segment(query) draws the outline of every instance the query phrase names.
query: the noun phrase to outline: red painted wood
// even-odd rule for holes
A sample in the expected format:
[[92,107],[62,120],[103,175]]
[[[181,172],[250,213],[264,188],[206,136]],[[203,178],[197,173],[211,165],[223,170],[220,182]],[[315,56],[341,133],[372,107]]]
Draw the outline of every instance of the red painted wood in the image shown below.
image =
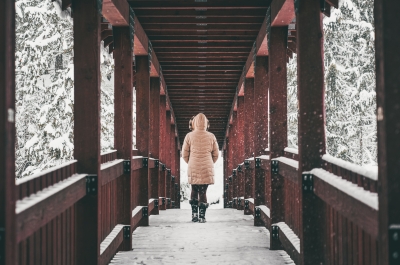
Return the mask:
[[[250,159],[248,158],[254,157],[254,106],[255,102],[254,97],[254,78],[246,78],[244,88],[244,106],[245,110],[244,121],[244,147],[245,159]],[[247,169],[243,168],[244,176],[244,197],[245,199],[254,197],[254,169]],[[244,214],[247,215],[251,214],[250,209],[244,209]],[[248,70],[253,72],[254,75],[254,70]]]
[[171,161],[171,175],[170,188],[169,193],[170,191],[171,205],[172,208],[172,201],[176,202],[175,201],[175,181],[172,180],[172,177],[176,178],[176,168],[175,159],[176,159],[175,155],[177,147],[175,137],[175,124],[171,124],[170,129],[171,130],[170,135],[170,141]]
[[[167,147],[166,144],[166,96],[161,94],[160,99],[160,129],[159,127],[160,132],[159,136],[160,136],[159,142],[160,144],[160,160],[165,166],[166,160]],[[166,196],[166,171],[162,171],[162,166],[161,169],[159,176],[159,197],[165,198]],[[164,210],[166,209],[166,205],[162,203],[162,199],[160,202],[159,200],[159,208],[160,210]]]
[[[230,200],[232,200],[232,204],[233,202],[233,198],[237,197],[237,174],[236,177],[233,173],[233,169],[235,169],[237,164],[236,165],[237,155],[237,151],[236,149],[238,141],[237,140],[237,130],[238,126],[237,111],[232,112],[232,124],[230,128],[229,149],[229,173],[232,177],[231,185],[232,187],[230,188],[231,192]],[[233,203],[231,208],[235,208],[235,206]]]
[[[269,105],[270,123],[270,159],[276,158],[284,155],[284,148],[287,147],[287,92],[286,61],[287,27],[280,27],[278,28],[271,28],[269,58],[269,65],[270,73],[269,77],[270,83],[269,95],[270,99]],[[277,174],[271,174],[271,220],[272,224],[284,221],[284,178]],[[273,239],[271,236],[271,249],[280,249],[281,247],[279,240]]]
[[[166,114],[166,130],[165,128],[166,134],[166,138],[165,142],[166,150],[166,168],[170,170],[171,168],[171,111],[167,109]],[[166,173],[166,190],[165,197],[167,198],[171,198],[170,189],[171,191],[171,176],[172,172],[167,170],[165,173]],[[170,208],[170,205],[166,204],[166,208]],[[167,203],[167,199],[166,202]]]
[[[114,147],[117,151],[117,159],[131,160],[132,155],[133,127],[133,88],[132,83],[133,77],[133,73],[131,69],[133,61],[132,54],[132,50],[129,31],[129,27],[114,27],[113,31],[114,41],[114,60],[115,64],[114,81]],[[112,209],[117,210],[116,215],[110,213],[109,217],[113,219],[108,222],[109,227],[105,231],[104,239],[117,223],[129,225],[131,221],[131,212],[132,208],[131,201],[131,181],[133,173],[128,174],[124,174],[109,187],[113,186],[112,190],[118,194],[107,194],[107,213]],[[123,243],[123,250],[129,250],[133,247],[131,240],[125,240]],[[118,200],[116,208],[111,207],[109,203],[112,200]]]
[[[100,121],[100,40],[100,16],[97,10],[97,0],[79,1],[73,0],[74,12],[74,111],[75,115],[74,122],[74,156],[78,161],[78,172],[82,172],[97,175],[100,179],[100,132],[101,128]],[[76,241],[76,264],[97,264],[99,254],[100,234],[100,224],[99,222],[101,215],[100,203],[101,193],[100,185],[98,181],[97,191],[97,195],[87,196],[78,202],[77,206],[76,221],[77,228]],[[88,52],[87,47],[90,47],[91,52]]]
[[[149,118],[150,112],[149,108],[150,104],[150,77],[148,56],[136,56],[135,59],[136,73],[135,77],[136,81],[136,146],[141,156],[148,157],[149,153],[149,140],[150,122]],[[136,203],[133,207],[140,206],[148,206],[149,183],[148,179],[149,173],[149,168],[141,168],[134,173],[134,189],[133,194],[136,198]],[[141,225],[148,225],[148,217],[142,219]]]
[[[175,158],[175,167],[176,171],[175,182],[177,185],[175,188],[175,208],[180,208],[180,161],[181,163],[180,159],[181,155],[180,150],[176,147]],[[177,147],[179,139],[175,138],[176,140],[176,145]]]
[[[325,152],[325,117],[324,94],[324,69],[323,46],[323,37],[322,16],[320,12],[320,4],[314,1],[301,1],[299,8],[300,12],[297,15],[297,37],[298,67],[298,76],[299,124],[298,128],[299,132],[299,184],[301,188],[302,179],[301,172],[307,171],[313,168],[321,166],[321,157]],[[325,249],[323,233],[325,213],[323,203],[313,193],[300,193],[299,199],[302,218],[302,230],[300,230],[301,250],[303,254],[303,264],[314,264],[325,263],[324,255]]]
[[[160,95],[160,78],[152,77],[150,80],[150,115],[149,148],[149,155],[151,158],[158,159],[160,158]],[[149,198],[159,199],[159,168],[153,168],[149,170]],[[151,213],[157,215],[159,212],[158,206]]]
[[0,43],[0,230],[3,237],[0,243],[0,264],[15,264],[16,250],[15,219],[15,199],[16,201],[15,184],[15,54],[15,5],[14,1],[8,0],[0,2],[0,15],[1,19],[0,34],[1,38]]
[[379,194],[379,260],[380,264],[396,264],[394,263],[389,263],[389,257],[394,254],[389,251],[395,244],[389,242],[388,227],[393,224],[400,224],[400,213],[398,206],[400,199],[400,181],[398,177],[400,173],[400,148],[399,127],[400,115],[399,106],[400,94],[398,89],[400,82],[400,78],[396,66],[399,60],[399,54],[395,51],[399,43],[399,37],[392,33],[397,32],[399,25],[395,22],[400,10],[400,3],[392,0],[387,1],[375,0],[376,49],[376,70],[378,134]]
[[[237,145],[236,149],[237,153],[237,158],[235,166],[236,167],[240,164],[244,162],[245,156],[244,148],[245,140],[245,108],[244,97],[242,96],[238,98],[237,106],[238,112],[238,129],[236,134],[237,136]],[[244,185],[245,183],[244,178],[244,174],[240,172],[237,172],[237,184],[238,188],[237,197],[244,197]],[[242,209],[240,205],[238,205],[238,209]],[[242,171],[244,171],[244,168],[242,168]]]
[[[269,65],[268,57],[262,57],[260,56],[256,58],[254,78],[254,98],[255,102],[254,125],[254,151],[255,157],[265,154],[265,149],[268,148],[268,94],[269,86],[268,63]],[[266,178],[269,173],[261,168],[256,168],[255,171],[254,202],[255,206],[266,204]],[[255,218],[255,225],[260,225],[260,218]]]

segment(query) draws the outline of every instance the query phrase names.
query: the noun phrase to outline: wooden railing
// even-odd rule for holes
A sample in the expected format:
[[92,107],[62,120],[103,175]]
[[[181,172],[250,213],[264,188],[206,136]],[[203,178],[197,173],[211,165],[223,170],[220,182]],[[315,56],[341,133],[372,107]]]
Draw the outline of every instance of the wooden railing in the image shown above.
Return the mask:
[[[126,241],[131,239],[131,235],[134,229],[141,224],[142,219],[153,213],[159,207],[163,210],[163,204],[169,203],[167,208],[172,208],[172,201],[180,199],[174,197],[175,193],[171,187],[175,187],[175,183],[170,183],[174,177],[170,175],[170,169],[155,159],[138,156],[132,157],[131,161],[125,161],[121,159],[116,159],[116,150],[101,154],[101,173],[100,177],[77,173],[77,160],[71,161],[44,171],[39,174],[16,180],[16,192],[18,200],[16,206],[17,241],[18,245],[17,252],[18,264],[75,264],[76,256],[76,219],[78,214],[76,204],[79,200],[96,192],[94,187],[90,183],[100,182],[101,192],[99,206],[101,210],[99,231],[101,242],[99,249],[98,264],[107,264]],[[160,184],[159,190],[166,190],[164,197],[149,199],[149,206],[139,206],[132,210],[132,218],[131,225],[124,225],[119,223],[119,217],[122,210],[122,190],[132,187],[123,187],[122,176],[131,177],[127,172],[138,170],[144,167],[160,169],[159,177],[164,180]]]
[[[302,193],[313,193],[321,203],[322,208],[316,208],[315,211],[320,211],[320,221],[324,229],[323,238],[326,243],[325,254],[325,264],[378,264],[378,206],[377,185],[377,172],[369,171],[362,167],[327,155],[323,155],[323,162],[320,168],[315,168],[308,172],[299,172],[297,149],[286,148],[283,156],[270,160],[268,153],[254,159],[255,177],[258,171],[264,173],[265,183],[265,205],[254,205],[254,199],[250,198],[241,203],[239,189],[235,189],[235,185],[239,186],[242,181],[236,176],[229,176],[228,189],[230,183],[234,184],[229,190],[231,205],[239,209],[248,207],[255,217],[255,225],[265,225],[271,232],[271,237],[277,239],[296,264],[301,264],[301,239],[303,226],[302,221],[302,212],[299,201]],[[271,208],[270,190],[271,186],[271,178],[274,174],[283,179],[281,203],[283,214],[281,222],[271,223],[271,214],[278,209]],[[241,171],[241,164],[233,172]],[[252,168],[252,162],[247,168]],[[256,182],[256,186],[261,184]]]

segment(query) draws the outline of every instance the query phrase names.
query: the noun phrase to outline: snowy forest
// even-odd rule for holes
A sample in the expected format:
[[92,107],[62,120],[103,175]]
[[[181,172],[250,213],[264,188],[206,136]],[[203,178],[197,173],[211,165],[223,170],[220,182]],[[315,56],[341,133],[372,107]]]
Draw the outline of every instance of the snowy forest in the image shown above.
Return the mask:
[[[73,76],[73,31],[70,11],[62,11],[58,1],[44,0],[16,0],[16,130],[16,176],[19,178],[40,172],[45,169],[73,159]],[[331,17],[324,17],[325,45],[326,111],[327,116],[326,129],[328,152],[333,156],[358,164],[372,166],[376,165],[377,155],[376,123],[375,112],[375,81],[373,0],[340,0],[340,9],[332,9]],[[113,76],[114,62],[106,47],[102,50],[101,61],[102,82],[101,87],[101,121],[102,125],[101,138],[102,151],[113,149],[114,128],[113,119],[114,108],[113,101]],[[288,64],[288,137],[289,147],[297,147],[297,111],[296,56]]]

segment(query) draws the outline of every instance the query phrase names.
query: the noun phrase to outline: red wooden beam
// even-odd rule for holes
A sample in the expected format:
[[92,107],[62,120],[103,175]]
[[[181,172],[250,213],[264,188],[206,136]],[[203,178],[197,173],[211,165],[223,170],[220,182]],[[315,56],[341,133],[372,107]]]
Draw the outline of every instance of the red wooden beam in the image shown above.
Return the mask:
[[181,10],[198,8],[215,9],[226,9],[230,10],[235,9],[261,9],[265,8],[269,5],[271,1],[260,0],[256,0],[244,2],[240,0],[221,1],[213,2],[190,2],[182,0],[176,1],[155,1],[133,0],[129,0],[129,1],[135,10],[155,10],[159,9],[166,10]]
[[[302,172],[308,171],[321,166],[321,157],[325,152],[326,148],[325,125],[324,86],[324,61],[322,16],[320,9],[320,3],[313,1],[300,1],[299,6],[299,11],[296,15],[297,37],[296,41],[297,45],[298,84],[299,116],[299,124],[298,129],[299,137],[298,141],[299,149],[299,175],[298,173],[299,184],[298,188],[302,190],[301,184],[303,180]],[[307,265],[324,263],[324,237],[325,230],[324,223],[324,207],[316,196],[311,193],[300,192],[299,200],[301,212],[300,218],[302,227],[299,234],[302,257],[302,264]]]
[[[269,104],[270,122],[270,141],[269,145],[270,151],[270,158],[272,159],[283,155],[284,149],[287,145],[287,85],[286,56],[287,44],[286,40],[287,32],[287,27],[272,27],[271,30],[270,44],[269,61],[269,80],[270,84],[269,95],[270,100]],[[273,224],[284,221],[284,179],[277,174],[271,174],[271,223]],[[281,249],[281,244],[278,239],[271,237],[271,249]]]
[[[133,128],[132,124],[133,116],[133,88],[132,84],[133,76],[133,71],[131,71],[131,66],[133,62],[130,37],[129,27],[114,27],[114,63],[115,61],[114,74],[114,147],[117,151],[117,158],[131,161],[132,154],[132,132]],[[117,219],[119,224],[131,225],[131,211],[133,207],[131,201],[132,172],[122,176],[120,181],[117,183],[118,191],[120,191],[122,199],[118,204],[119,209]],[[126,240],[122,248],[129,251],[132,247],[132,240]]]
[[103,0],[102,9],[102,14],[104,18],[106,18],[109,23],[115,27],[122,26],[129,26],[129,5],[127,1],[125,0]]
[[[160,106],[159,110],[160,124],[159,133],[160,131],[159,137],[160,159],[160,161],[164,164],[166,163],[167,157],[167,147],[165,141],[166,143],[166,96],[161,94],[160,99]],[[163,171],[161,166],[161,170],[159,174],[159,197],[161,201],[159,201],[159,209],[162,210],[166,210],[165,204],[164,203],[163,205],[162,200],[166,198],[166,171]]]
[[137,17],[136,15],[134,18],[135,25],[134,23],[134,33],[135,31],[134,40],[134,54],[137,55],[147,55],[148,53],[149,44],[149,40],[146,34]]
[[[149,157],[149,140],[150,125],[149,120],[150,116],[150,112],[149,108],[150,104],[150,83],[149,60],[148,55],[144,56],[136,56],[135,60],[136,72],[136,146],[139,152],[139,154],[145,157]],[[148,206],[149,198],[149,183],[148,178],[149,172],[149,168],[142,168],[135,172],[135,178],[133,194],[134,198],[134,207],[141,206]],[[148,216],[143,218],[140,225],[147,226],[148,224]]]
[[[94,174],[100,179],[100,164],[101,166],[100,153],[101,149],[100,142],[100,133],[101,129],[100,118],[100,85],[101,81],[100,70],[100,15],[97,9],[97,1],[93,0],[83,1],[73,0],[74,14],[74,22],[73,24],[74,38],[74,111],[76,114],[74,120],[74,157],[78,160],[77,167],[78,173]],[[101,196],[101,188],[100,181],[97,181],[97,195],[86,196],[77,203],[76,210],[76,264],[97,264],[99,253],[99,246],[101,242],[101,227],[100,225],[101,215],[99,203]],[[87,47],[91,47],[91,52],[87,52]]]
[[400,143],[399,132],[400,112],[398,108],[400,100],[399,86],[400,84],[400,76],[396,68],[397,63],[400,59],[399,54],[396,50],[400,42],[399,36],[393,33],[399,31],[398,16],[400,9],[400,2],[392,0],[385,1],[379,0],[375,0],[375,7],[376,49],[376,83],[377,101],[378,155],[379,175],[378,179],[379,183],[378,195],[379,199],[379,262],[382,264],[395,264],[399,261],[393,258],[394,252],[400,253],[399,245],[393,240],[395,233],[399,231],[400,215],[398,204],[400,200],[400,182],[399,178],[400,166]]
[[1,20],[0,27],[0,62],[0,147],[0,228],[1,243],[0,244],[0,264],[16,264],[16,250],[17,246],[16,242],[15,203],[16,198],[15,189],[15,93],[15,1],[10,0],[0,1],[0,16]]
[[[152,77],[150,80],[150,107],[149,105],[150,113],[149,150],[149,156],[155,159],[160,159],[160,140],[159,142],[160,134],[160,78]],[[158,200],[159,196],[159,168],[154,168],[149,170],[149,180],[150,184],[149,191],[149,198]],[[159,212],[158,207],[155,207],[151,214],[157,215]]]
[[256,39],[256,50],[257,56],[267,56],[268,54],[268,46],[267,33],[266,35],[267,29],[267,18],[265,17],[260,30]]
[[[255,101],[254,94],[254,78],[245,78],[245,85],[244,106],[245,110],[244,121],[244,149],[245,159],[254,158],[254,105]],[[243,168],[244,176],[244,199],[253,198],[254,191],[254,187],[253,183],[254,179],[254,170],[250,168]],[[243,210],[245,215],[250,215],[251,213],[250,209],[247,208]]]
[[276,0],[271,2],[271,26],[277,27],[289,25],[291,21],[295,18],[294,1],[295,0]]
[[[254,125],[255,136],[254,139],[254,156],[257,157],[264,154],[266,148],[268,148],[268,123],[269,125],[268,104],[269,78],[268,57],[264,56],[262,57],[257,57],[256,61],[254,83],[254,98],[255,102]],[[255,206],[264,205],[266,204],[265,195],[266,181],[270,172],[265,171],[261,168],[256,168],[255,173],[254,202]],[[254,218],[254,225],[260,225],[261,218]]]

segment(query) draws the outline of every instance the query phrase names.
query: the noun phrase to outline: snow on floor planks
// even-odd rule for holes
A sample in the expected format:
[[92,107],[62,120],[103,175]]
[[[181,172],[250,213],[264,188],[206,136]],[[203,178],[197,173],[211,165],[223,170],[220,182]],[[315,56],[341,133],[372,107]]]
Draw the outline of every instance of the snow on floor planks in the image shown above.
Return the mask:
[[118,252],[110,264],[236,264],[264,264],[273,265],[294,264],[285,251],[269,251],[269,233],[265,227],[253,227],[253,217],[246,215],[234,209],[207,210],[207,223],[191,223],[191,210],[172,209],[160,212],[160,215],[150,216],[150,226],[137,228],[133,234],[133,251]]

